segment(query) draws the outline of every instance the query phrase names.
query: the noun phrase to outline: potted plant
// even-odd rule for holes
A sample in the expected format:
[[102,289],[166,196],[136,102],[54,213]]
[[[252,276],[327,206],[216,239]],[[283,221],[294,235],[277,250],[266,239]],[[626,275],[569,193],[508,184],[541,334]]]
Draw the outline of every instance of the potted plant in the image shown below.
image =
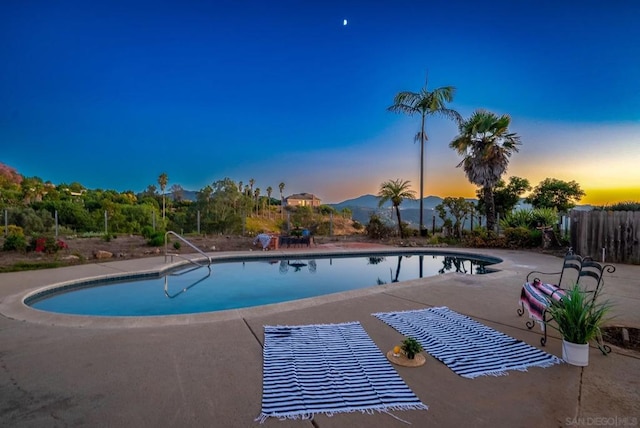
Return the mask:
[[600,328],[606,320],[605,317],[612,307],[609,302],[596,303],[597,294],[583,291],[576,283],[560,300],[552,299],[547,310],[552,319],[556,321],[557,327],[563,338],[563,359],[570,364],[580,366],[588,366],[589,341],[600,336]]
[[420,353],[423,349],[419,342],[413,338],[409,337],[403,340],[401,348],[403,352],[404,352],[408,359],[414,359],[416,354]]

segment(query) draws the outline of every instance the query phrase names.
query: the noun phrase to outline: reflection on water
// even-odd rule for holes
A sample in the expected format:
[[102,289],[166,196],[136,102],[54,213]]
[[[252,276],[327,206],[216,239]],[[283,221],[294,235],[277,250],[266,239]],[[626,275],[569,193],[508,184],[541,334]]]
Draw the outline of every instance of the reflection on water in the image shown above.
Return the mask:
[[294,272],[300,272],[305,267],[307,267],[310,273],[315,273],[317,269],[317,265],[316,260],[310,259],[308,260],[293,260],[295,261],[287,260],[281,260],[280,263],[279,270],[280,274],[286,274],[291,270]]
[[[164,280],[164,292],[167,298],[173,299],[186,292],[200,283],[209,278],[211,274],[211,270],[210,266],[198,266],[182,271],[172,273],[165,275]],[[173,294],[169,292],[169,277],[182,276],[190,273],[200,269],[202,269],[204,274],[201,278],[196,280],[189,285],[174,293]]]
[[390,284],[452,272],[468,274],[480,274],[489,271],[486,267],[489,262],[448,255],[377,254],[372,256],[292,258],[213,263],[210,267],[193,267],[159,277],[122,280],[88,284],[56,293],[48,292],[32,299],[28,304],[38,309],[69,314],[123,316],[163,315],[195,313],[242,308],[289,301],[374,286],[378,284]]

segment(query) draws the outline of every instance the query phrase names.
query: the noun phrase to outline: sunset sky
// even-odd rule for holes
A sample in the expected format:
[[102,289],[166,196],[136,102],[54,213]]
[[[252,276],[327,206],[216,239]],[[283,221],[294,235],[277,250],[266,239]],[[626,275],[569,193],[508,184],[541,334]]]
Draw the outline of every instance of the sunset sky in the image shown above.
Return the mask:
[[[263,193],[284,181],[286,194],[310,191],[329,204],[378,191],[381,181],[399,178],[410,181],[419,191],[419,145],[413,143],[420,119],[387,112],[397,91],[421,89],[427,74],[430,89],[452,84],[458,90],[451,106],[467,118],[477,108],[512,116],[511,130],[522,137],[521,151],[512,157],[506,176],[526,177],[534,186],[547,177],[578,182],[587,195],[580,203],[600,205],[640,200],[640,2],[630,0],[565,2],[544,0],[344,1],[212,1],[125,1],[3,1],[0,22],[0,160],[26,176],[36,176],[56,184],[77,181],[89,188],[142,191],[165,171],[172,183],[194,191],[225,177],[246,183],[252,178]],[[457,134],[456,125],[444,119],[431,117],[427,123],[425,195],[474,197],[475,190],[457,165],[461,159],[447,145]]]

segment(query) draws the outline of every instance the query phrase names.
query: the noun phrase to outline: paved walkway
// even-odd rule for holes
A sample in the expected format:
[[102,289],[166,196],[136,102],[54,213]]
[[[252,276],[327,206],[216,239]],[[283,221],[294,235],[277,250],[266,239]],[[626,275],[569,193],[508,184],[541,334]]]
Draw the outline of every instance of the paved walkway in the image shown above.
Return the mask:
[[[402,335],[370,315],[374,312],[404,310],[443,305],[539,348],[540,330],[527,330],[516,311],[521,282],[530,270],[557,271],[562,259],[528,252],[483,250],[484,254],[500,257],[499,272],[483,275],[451,274],[269,306],[189,316],[120,319],[55,315],[32,310],[21,303],[24,294],[55,282],[163,268],[164,257],[84,265],[50,270],[0,274],[0,426],[23,427],[103,426],[146,427],[256,427],[261,406],[263,325],[283,324],[288,325],[359,321],[383,353],[402,340]],[[499,377],[462,378],[427,354],[427,364],[418,368],[397,367],[398,373],[428,407],[428,411],[398,411],[393,414],[417,427],[491,427],[638,426],[640,422],[640,354],[614,348],[614,353],[604,357],[596,348],[591,348],[589,367],[581,368],[563,364],[544,369],[536,368]],[[640,327],[640,266],[618,265],[615,273],[606,277],[606,296],[616,304],[614,324]],[[317,417],[312,421],[292,421],[266,420],[263,427],[406,427],[405,423],[389,415],[352,413]],[[561,356],[560,342],[555,334],[544,350]]]

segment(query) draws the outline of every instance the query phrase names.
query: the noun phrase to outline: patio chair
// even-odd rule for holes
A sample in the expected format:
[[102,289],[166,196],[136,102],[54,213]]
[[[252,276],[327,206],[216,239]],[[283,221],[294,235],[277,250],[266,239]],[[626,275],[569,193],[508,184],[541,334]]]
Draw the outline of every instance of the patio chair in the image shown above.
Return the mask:
[[[520,306],[517,310],[518,315],[522,316],[527,309],[530,318],[526,323],[527,329],[532,329],[536,323],[540,324],[543,334],[540,345],[545,346],[547,341],[547,324],[553,319],[547,310],[551,300],[561,300],[569,288],[575,284],[579,284],[585,293],[593,293],[594,301],[600,293],[604,284],[603,273],[615,273],[615,266],[608,264],[601,264],[588,257],[582,257],[571,252],[564,257],[561,272],[550,272],[533,271],[528,274],[521,290],[520,299]],[[605,354],[611,351],[611,348],[603,344],[600,336],[598,343],[600,350]],[[558,277],[557,282],[554,281],[553,277]]]

